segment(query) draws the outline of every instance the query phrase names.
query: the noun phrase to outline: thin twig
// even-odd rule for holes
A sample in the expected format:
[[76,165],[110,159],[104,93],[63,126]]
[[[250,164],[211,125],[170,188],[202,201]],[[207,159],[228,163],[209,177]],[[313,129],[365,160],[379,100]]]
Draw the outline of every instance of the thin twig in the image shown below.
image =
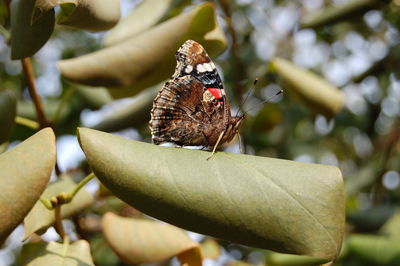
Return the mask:
[[38,93],[37,93],[34,76],[32,64],[30,58],[23,58],[21,60],[24,73],[27,82],[27,86],[31,97],[35,107],[39,124],[41,129],[46,127],[49,126],[49,125],[46,119],[42,102],[40,97]]
[[79,192],[79,190],[91,180],[96,177],[94,173],[90,173],[90,174],[85,177],[85,178],[81,180],[77,186],[71,191],[68,193],[70,198],[71,198],[71,201],[75,195]]
[[56,206],[54,210],[55,214],[55,228],[57,232],[64,241],[65,238],[65,233],[64,228],[62,224],[61,211],[61,207],[63,206],[59,205],[61,206]]

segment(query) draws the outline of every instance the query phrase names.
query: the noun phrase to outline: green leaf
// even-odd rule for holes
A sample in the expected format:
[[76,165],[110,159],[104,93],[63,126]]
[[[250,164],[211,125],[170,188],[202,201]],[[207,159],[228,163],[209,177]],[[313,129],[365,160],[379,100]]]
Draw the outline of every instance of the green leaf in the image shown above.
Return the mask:
[[347,238],[349,251],[352,254],[357,256],[370,263],[370,265],[400,265],[400,244],[398,240],[383,236],[365,235],[352,234]]
[[301,21],[301,28],[316,28],[329,25],[349,19],[353,19],[359,16],[367,11],[371,9],[377,8],[385,2],[389,2],[390,1],[374,0],[352,0],[340,6],[331,6],[326,8],[322,10],[304,17]]
[[0,155],[0,214],[0,241],[8,236],[15,227],[21,222],[37,201],[47,184],[54,166],[56,158],[55,147],[55,137],[53,132],[49,127],[40,131],[12,149]]
[[[120,0],[110,0],[106,1],[102,0],[78,0],[76,1],[71,1],[71,3],[65,3],[61,5],[61,11],[57,19],[58,24],[70,26],[91,31],[102,31],[107,30],[115,26],[118,22],[120,18]],[[61,1],[64,2],[69,2],[67,1]]]
[[174,70],[176,63],[174,55],[179,46],[183,44],[187,39],[193,39],[203,44],[211,56],[221,53],[226,48],[226,41],[217,24],[213,5],[206,3],[154,27],[123,42],[87,55],[71,59],[59,61],[58,66],[63,76],[72,81],[92,86],[108,86],[113,97],[126,97],[134,95],[148,87],[153,86],[168,78]]
[[107,32],[104,38],[104,46],[111,46],[127,39],[138,34],[155,25],[165,16],[171,5],[172,0],[165,0],[161,1],[157,0],[145,0],[138,5],[129,16],[126,17],[117,24],[114,28]]
[[120,108],[118,108],[109,115],[106,115],[101,122],[100,122],[91,128],[103,131],[116,131],[130,127],[138,127],[146,123],[150,120],[150,110],[151,110],[153,101],[157,94],[160,88],[159,86],[155,86],[154,88],[150,88],[142,92],[137,96],[135,98],[134,102]]
[[321,77],[309,71],[300,68],[289,61],[279,58],[274,58],[271,62],[271,67],[281,78],[284,84],[283,90],[295,98],[299,100],[316,113],[322,114],[328,118],[332,117],[340,111],[344,102],[344,97],[342,92]]
[[[44,233],[47,228],[54,224],[55,219],[54,210],[49,210],[38,200],[35,205],[29,213],[24,219],[25,233],[24,239],[28,238],[31,234],[36,233]],[[71,202],[67,204],[62,205],[61,210],[61,214],[62,218],[66,218],[75,215],[79,213],[93,204],[93,198],[83,187],[75,196]],[[63,176],[59,181],[52,183],[47,187],[42,196],[49,199],[63,192],[68,192],[75,188],[76,184],[69,176]]]
[[4,90],[0,92],[0,144],[4,143],[5,142],[9,139],[11,135],[15,125],[16,107],[16,98],[14,93],[10,90]]
[[20,265],[33,266],[53,265],[74,266],[85,266],[94,265],[91,256],[90,251],[90,247],[88,242],[84,240],[79,240],[71,244],[67,241],[63,243],[52,242],[46,243],[42,242],[36,243],[31,243],[24,245],[20,255],[21,259]]
[[91,168],[104,185],[120,198],[146,214],[183,228],[241,244],[284,252],[312,256],[331,260],[336,257],[340,250],[344,231],[344,192],[342,176],[338,168],[331,166],[304,163],[246,155],[242,155],[218,152],[210,160],[206,160],[210,153],[203,151],[162,147],[150,144],[127,140],[120,137],[90,129],[80,128],[78,132],[80,144]]
[[[102,230],[107,242],[123,261],[128,264],[140,264],[158,262],[181,254],[185,252],[191,252],[193,258],[195,263],[188,265],[201,265],[200,249],[198,244],[189,238],[184,231],[171,225],[145,219],[131,218],[120,217],[112,213],[106,213],[102,219]],[[195,248],[198,252],[194,251]]]
[[20,59],[31,56],[34,54],[46,43],[53,31],[55,19],[54,16],[54,9],[46,12],[34,21],[32,23],[32,16],[34,8],[35,0],[13,0],[10,7],[11,9],[11,59]]

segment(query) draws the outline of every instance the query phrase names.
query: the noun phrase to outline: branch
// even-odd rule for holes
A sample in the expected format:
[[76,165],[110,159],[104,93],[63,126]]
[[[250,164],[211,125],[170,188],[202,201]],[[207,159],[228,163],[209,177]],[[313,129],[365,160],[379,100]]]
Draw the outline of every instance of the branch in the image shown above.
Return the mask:
[[24,73],[27,83],[28,89],[36,110],[38,120],[40,127],[40,129],[47,127],[49,125],[46,119],[42,102],[40,97],[37,92],[35,82],[33,70],[32,65],[30,58],[23,58],[21,60]]
[[55,228],[57,232],[64,241],[65,237],[65,232],[62,224],[61,209],[61,205],[54,208],[55,215]]

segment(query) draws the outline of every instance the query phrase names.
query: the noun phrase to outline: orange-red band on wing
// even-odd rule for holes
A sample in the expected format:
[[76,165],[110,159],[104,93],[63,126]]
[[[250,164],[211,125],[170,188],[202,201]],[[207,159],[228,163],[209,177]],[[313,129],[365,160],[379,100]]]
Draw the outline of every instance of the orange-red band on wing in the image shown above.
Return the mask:
[[219,99],[223,97],[222,94],[221,89],[217,88],[208,88],[208,91],[217,99]]

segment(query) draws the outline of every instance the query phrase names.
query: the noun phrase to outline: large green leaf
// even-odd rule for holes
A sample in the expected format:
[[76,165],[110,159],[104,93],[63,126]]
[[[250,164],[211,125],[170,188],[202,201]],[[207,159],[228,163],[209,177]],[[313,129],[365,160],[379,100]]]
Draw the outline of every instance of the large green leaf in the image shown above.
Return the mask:
[[105,46],[110,46],[116,44],[129,38],[155,25],[159,22],[161,18],[165,16],[171,5],[172,0],[145,0],[140,3],[133,11],[130,15],[126,17],[122,20],[112,29],[105,35],[104,42]]
[[344,103],[344,96],[342,92],[321,77],[309,71],[302,69],[290,62],[281,58],[275,58],[270,62],[273,69],[281,78],[284,83],[284,92],[285,92],[304,103],[308,107],[315,112],[322,114],[328,118],[330,118],[340,111]]
[[33,21],[32,16],[34,8],[35,0],[13,0],[11,3],[11,59],[20,59],[31,56],[34,54],[46,43],[53,31],[55,19],[54,16],[54,10],[47,11],[39,18]]
[[137,218],[127,218],[118,216],[112,213],[106,213],[102,219],[102,230],[108,243],[123,261],[129,264],[141,264],[161,261],[185,253],[190,253],[192,260],[191,265],[201,265],[201,258],[199,245],[188,237],[186,233],[182,230],[171,225],[150,220]]
[[203,44],[212,57],[220,53],[226,48],[226,40],[216,22],[213,5],[208,3],[198,6],[190,11],[173,18],[125,41],[90,54],[71,59],[59,61],[58,66],[63,76],[75,82],[93,86],[106,86],[114,88],[109,90],[114,97],[124,97],[131,96],[146,88],[157,84],[166,79],[173,73],[176,63],[174,55],[179,46],[188,39],[193,39]]
[[[55,219],[54,210],[48,210],[39,200],[32,209],[24,219],[25,233],[24,239],[25,239],[35,232],[42,233],[49,227],[54,224]],[[62,218],[66,218],[77,214],[93,204],[93,198],[83,187],[75,196],[71,202],[67,204],[62,205],[61,210],[61,214]],[[67,193],[74,189],[76,185],[70,177],[64,175],[60,180],[49,185],[44,192],[42,196],[50,200],[52,197],[56,196],[62,192]]]
[[15,123],[16,107],[16,98],[12,90],[4,90],[0,92],[0,144],[1,144],[8,140],[14,128]]
[[54,166],[56,157],[55,146],[55,137],[53,131],[49,128],[45,128],[12,149],[0,155],[0,241],[6,237],[24,218],[37,201],[47,184]]
[[153,101],[157,94],[160,88],[159,86],[155,86],[154,88],[150,88],[136,96],[134,102],[120,108],[116,108],[116,110],[110,114],[105,116],[102,121],[92,127],[92,128],[97,129],[103,131],[116,131],[130,127],[138,127],[142,125],[150,120],[150,110],[151,110]]
[[80,240],[70,244],[67,240],[65,243],[50,242],[48,243],[41,242],[37,243],[30,243],[24,246],[21,253],[20,258],[20,264],[18,265],[35,266],[51,265],[54,266],[85,266],[94,265],[91,256],[90,251],[90,247],[88,242],[84,240]]
[[118,197],[147,214],[186,229],[243,244],[282,252],[313,256],[328,259],[334,259],[340,251],[343,235],[345,218],[344,213],[344,191],[341,173],[337,167],[304,163],[246,155],[242,155],[219,152],[208,161],[209,152],[195,150],[161,147],[155,145],[128,140],[109,134],[90,129],[81,128],[78,132],[80,144],[86,155],[89,165],[101,182]]

